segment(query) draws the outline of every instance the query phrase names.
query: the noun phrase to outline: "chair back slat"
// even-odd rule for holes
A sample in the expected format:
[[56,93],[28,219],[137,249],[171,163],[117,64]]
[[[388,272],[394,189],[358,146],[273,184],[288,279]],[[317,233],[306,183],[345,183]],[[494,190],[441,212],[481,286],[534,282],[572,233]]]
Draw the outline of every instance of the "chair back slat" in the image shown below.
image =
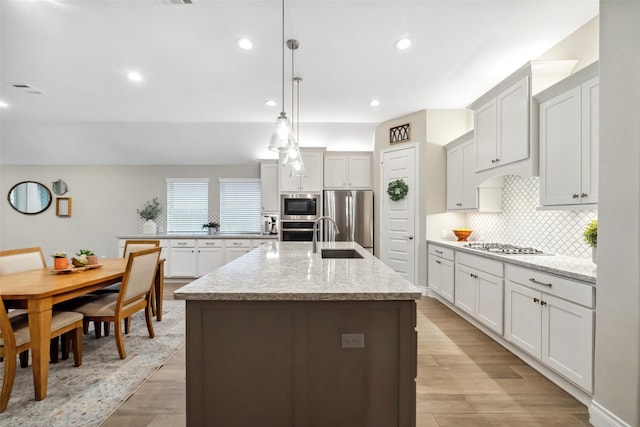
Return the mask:
[[37,247],[21,249],[0,251],[0,275],[6,275],[26,271],[44,268],[46,264],[41,248]]
[[121,286],[119,299],[125,302],[137,297],[139,297],[149,293],[153,284],[161,249],[160,247],[153,248],[139,251],[131,252],[128,258],[127,269]]
[[[15,336],[7,313],[3,301],[0,297],[0,350],[4,347],[15,347],[16,345]],[[4,351],[0,351],[0,354],[5,354]]]
[[129,254],[132,252],[158,247],[160,246],[160,240],[126,240],[125,243],[123,258],[128,258]]

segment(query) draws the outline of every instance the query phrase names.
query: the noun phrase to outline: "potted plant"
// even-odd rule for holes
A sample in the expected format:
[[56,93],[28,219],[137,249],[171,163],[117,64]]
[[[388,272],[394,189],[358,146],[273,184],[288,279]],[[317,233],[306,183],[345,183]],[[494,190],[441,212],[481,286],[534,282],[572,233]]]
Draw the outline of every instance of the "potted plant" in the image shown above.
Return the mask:
[[62,270],[68,268],[69,260],[68,260],[66,252],[55,252],[52,256],[54,259],[54,269],[57,270]]
[[583,234],[584,236],[584,240],[588,245],[592,247],[592,259],[594,263],[596,263],[597,257],[597,235],[598,223],[596,218],[589,223],[585,229]]
[[213,221],[206,224],[203,224],[202,229],[208,228],[208,234],[212,235],[220,231],[220,224],[216,222]]
[[142,209],[137,209],[137,212],[140,217],[145,220],[143,227],[143,234],[147,235],[156,234],[157,232],[157,225],[155,222],[155,220],[161,212],[162,210],[157,197],[156,197],[149,201],[144,204]]
[[91,265],[98,264],[98,258],[91,249],[80,249],[76,254],[77,256],[86,258],[87,262],[86,264]]

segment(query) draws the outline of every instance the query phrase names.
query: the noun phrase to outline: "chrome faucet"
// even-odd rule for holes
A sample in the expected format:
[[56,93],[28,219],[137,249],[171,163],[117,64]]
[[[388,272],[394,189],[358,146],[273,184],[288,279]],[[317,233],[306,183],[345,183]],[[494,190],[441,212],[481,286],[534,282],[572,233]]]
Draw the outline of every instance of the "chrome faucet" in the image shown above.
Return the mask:
[[314,222],[313,229],[312,250],[313,253],[317,253],[317,226],[323,219],[327,219],[331,221],[332,222],[336,232],[336,234],[339,234],[339,230],[337,225],[334,220],[330,217],[326,216],[321,216]]

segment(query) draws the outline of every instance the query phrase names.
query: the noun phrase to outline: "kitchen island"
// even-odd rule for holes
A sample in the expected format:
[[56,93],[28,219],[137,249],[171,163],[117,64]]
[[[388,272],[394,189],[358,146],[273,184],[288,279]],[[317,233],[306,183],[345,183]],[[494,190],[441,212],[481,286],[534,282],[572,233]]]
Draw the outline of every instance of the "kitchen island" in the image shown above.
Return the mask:
[[[418,289],[355,243],[320,243],[318,253],[312,253],[310,243],[275,242],[266,244],[177,290],[174,297],[187,300],[187,420],[189,426],[232,426],[261,425],[294,426],[415,426],[416,330],[416,300],[422,295]],[[321,251],[327,248],[356,250],[363,258],[322,258]]]

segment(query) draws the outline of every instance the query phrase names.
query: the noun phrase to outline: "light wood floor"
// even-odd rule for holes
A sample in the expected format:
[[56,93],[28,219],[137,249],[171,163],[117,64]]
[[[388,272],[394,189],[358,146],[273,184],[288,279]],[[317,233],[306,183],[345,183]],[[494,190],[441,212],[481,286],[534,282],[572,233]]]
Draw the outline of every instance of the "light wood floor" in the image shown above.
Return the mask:
[[[589,426],[587,408],[436,300],[424,297],[418,304],[418,367],[417,390],[417,427],[458,426]],[[184,348],[173,357],[102,425],[105,427],[185,426],[185,352]],[[170,300],[173,290],[178,286],[167,285],[165,294]]]

